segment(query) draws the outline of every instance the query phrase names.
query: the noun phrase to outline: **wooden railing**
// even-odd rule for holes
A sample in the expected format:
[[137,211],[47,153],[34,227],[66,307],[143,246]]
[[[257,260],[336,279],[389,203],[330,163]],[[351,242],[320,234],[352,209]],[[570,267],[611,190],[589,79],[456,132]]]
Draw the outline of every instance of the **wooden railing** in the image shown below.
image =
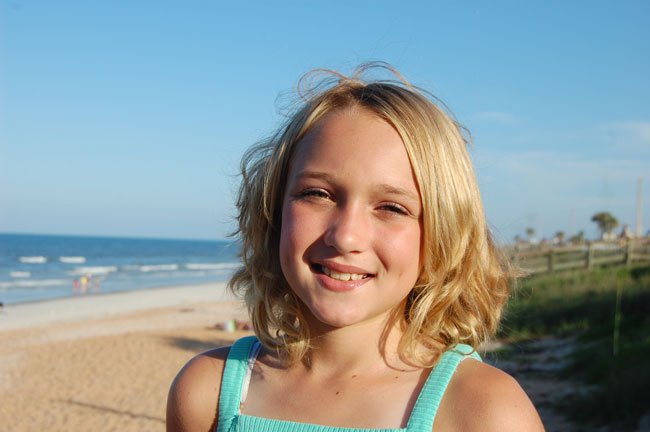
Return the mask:
[[587,244],[575,246],[550,246],[533,248],[521,250],[515,247],[508,250],[511,262],[527,273],[539,273],[573,269],[589,269],[595,266],[603,265],[624,264],[628,265],[641,262],[650,262],[650,238],[631,239],[608,242],[594,242]]

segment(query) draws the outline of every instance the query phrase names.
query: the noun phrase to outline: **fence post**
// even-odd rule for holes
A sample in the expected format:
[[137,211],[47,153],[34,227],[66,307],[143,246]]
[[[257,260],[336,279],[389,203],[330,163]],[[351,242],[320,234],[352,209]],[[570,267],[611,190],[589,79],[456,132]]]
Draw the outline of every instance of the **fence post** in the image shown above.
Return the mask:
[[586,267],[587,269],[591,269],[593,265],[593,261],[594,255],[593,257],[594,252],[592,243],[588,243],[588,249],[586,257]]
[[553,272],[554,271],[555,257],[555,252],[553,248],[551,248],[548,253],[548,270],[549,272]]
[[633,239],[628,238],[626,242],[625,251],[625,265],[628,266],[630,265],[632,261],[633,251]]

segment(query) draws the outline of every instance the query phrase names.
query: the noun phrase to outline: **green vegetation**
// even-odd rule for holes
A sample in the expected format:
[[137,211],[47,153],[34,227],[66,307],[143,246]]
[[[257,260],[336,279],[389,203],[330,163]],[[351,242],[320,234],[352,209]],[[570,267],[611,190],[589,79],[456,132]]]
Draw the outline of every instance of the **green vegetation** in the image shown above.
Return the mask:
[[650,405],[650,266],[633,268],[608,267],[585,271],[535,275],[520,281],[507,308],[500,337],[519,341],[550,336],[575,337],[576,347],[559,372],[557,378],[575,380],[583,390],[568,399],[558,401],[557,406],[571,419],[582,424],[601,425],[618,425],[627,430],[633,430]]
[[601,212],[592,216],[591,220],[597,224],[601,234],[610,233],[614,228],[618,227],[619,223],[617,219],[612,215],[608,212]]
[[569,242],[574,245],[580,245],[584,243],[585,241],[585,236],[584,231],[580,231],[575,235],[571,237],[570,236]]
[[535,230],[531,227],[530,227],[526,229],[526,234],[530,241],[531,238],[532,239],[535,233]]

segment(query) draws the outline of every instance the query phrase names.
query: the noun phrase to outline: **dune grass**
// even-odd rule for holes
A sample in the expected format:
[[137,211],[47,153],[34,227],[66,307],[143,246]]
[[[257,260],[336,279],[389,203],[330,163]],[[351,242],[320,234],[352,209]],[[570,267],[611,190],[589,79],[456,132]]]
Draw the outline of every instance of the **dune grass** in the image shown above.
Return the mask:
[[633,430],[641,417],[650,410],[650,266],[632,267],[608,267],[584,271],[536,275],[520,280],[514,294],[505,311],[505,318],[499,336],[506,339],[523,340],[552,336],[573,336],[577,342],[576,348],[558,373],[558,378],[575,380],[584,388],[569,400],[558,401],[557,405],[571,420],[588,425],[618,425],[624,430]]

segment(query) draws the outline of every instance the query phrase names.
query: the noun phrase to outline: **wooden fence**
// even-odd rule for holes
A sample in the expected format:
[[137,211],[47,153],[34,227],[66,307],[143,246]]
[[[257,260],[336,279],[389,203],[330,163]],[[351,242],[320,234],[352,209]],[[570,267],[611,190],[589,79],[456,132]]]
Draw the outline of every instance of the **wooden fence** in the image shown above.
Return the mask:
[[512,262],[524,271],[531,273],[539,273],[573,269],[589,269],[599,265],[630,264],[642,262],[650,262],[650,238],[639,238],[609,242],[593,242],[585,245],[571,246],[542,247],[534,249],[519,250],[515,247],[510,249],[508,253]]

